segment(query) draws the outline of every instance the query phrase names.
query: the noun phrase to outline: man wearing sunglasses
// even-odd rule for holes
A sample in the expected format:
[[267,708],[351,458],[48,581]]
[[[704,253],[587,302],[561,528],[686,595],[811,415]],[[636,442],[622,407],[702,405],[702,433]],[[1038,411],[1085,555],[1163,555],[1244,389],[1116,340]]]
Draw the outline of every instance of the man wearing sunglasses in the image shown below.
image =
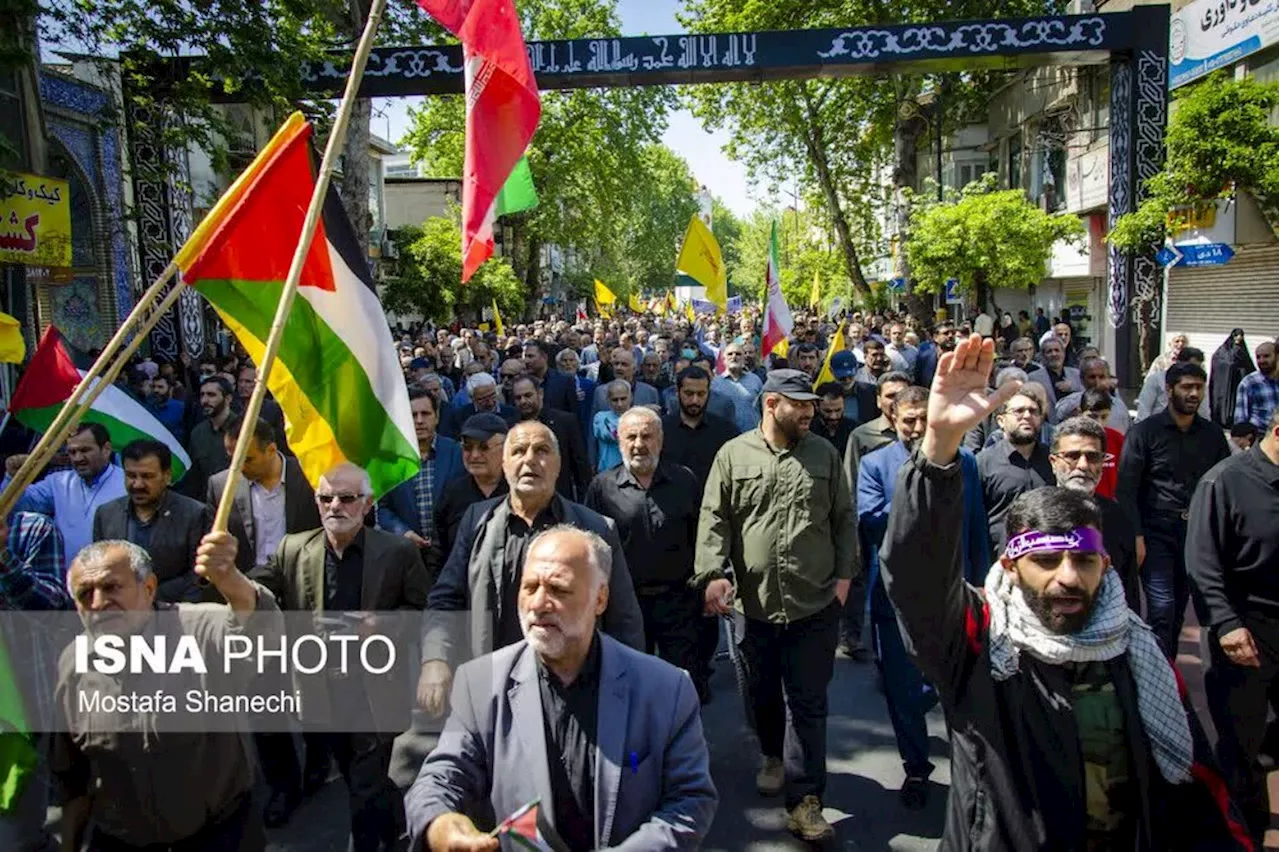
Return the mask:
[[[312,612],[333,618],[361,614],[423,609],[429,589],[427,571],[415,545],[404,536],[364,526],[364,519],[374,504],[368,473],[352,464],[342,464],[320,477],[314,497],[322,527],[285,536],[268,562],[253,577],[273,592],[282,611]],[[409,702],[379,701],[373,696],[386,694],[383,684],[366,684],[348,679],[308,678],[296,685],[303,690],[302,708],[325,707],[329,718],[354,722],[334,730],[317,730],[315,714],[305,709],[306,763],[303,792],[316,791],[327,782],[332,755],[348,788],[352,849],[361,852],[393,847],[398,835],[394,815],[404,809],[397,789],[388,776],[394,737],[410,727]],[[408,674],[399,664],[381,677],[403,684]],[[376,632],[389,633],[389,625],[381,624]],[[406,647],[414,637],[402,636]]]
[[1107,463],[1115,463],[1107,449],[1108,433],[1112,431],[1090,416],[1079,416],[1065,420],[1055,428],[1050,453],[1050,459],[1058,486],[1092,496],[1099,507],[1103,523],[1102,531],[1105,547],[1112,560],[1112,566],[1122,581],[1126,602],[1136,612],[1141,612],[1140,587],[1136,554],[1136,536],[1127,515],[1115,501],[1099,493],[1099,484],[1104,478]]

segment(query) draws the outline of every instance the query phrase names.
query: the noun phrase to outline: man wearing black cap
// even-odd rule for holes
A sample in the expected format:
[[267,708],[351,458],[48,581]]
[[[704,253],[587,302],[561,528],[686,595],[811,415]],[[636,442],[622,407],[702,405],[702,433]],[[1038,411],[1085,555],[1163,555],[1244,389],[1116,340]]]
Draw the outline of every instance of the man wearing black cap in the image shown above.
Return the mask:
[[[733,605],[747,619],[741,646],[750,672],[750,698],[763,757],[756,789],[765,796],[785,793],[789,830],[807,842],[833,838],[834,830],[821,813],[826,774],[827,689],[832,674],[841,611],[855,567],[855,520],[850,491],[835,447],[809,432],[817,397],[806,374],[790,369],[771,372],[762,389],[762,425],[730,441],[718,452],[705,489],[699,525],[694,584],[703,588],[707,612],[727,615]],[[784,761],[784,739],[793,743]],[[732,580],[724,572],[726,561],[732,566]]]
[[[502,469],[502,449],[509,426],[502,417],[493,413],[472,414],[464,423],[461,430],[462,461],[467,475],[453,480],[444,489],[435,510],[435,524],[437,539],[443,556],[447,558],[451,550],[463,515],[471,505],[490,498],[503,496],[509,491]],[[434,571],[430,580],[436,579]]]

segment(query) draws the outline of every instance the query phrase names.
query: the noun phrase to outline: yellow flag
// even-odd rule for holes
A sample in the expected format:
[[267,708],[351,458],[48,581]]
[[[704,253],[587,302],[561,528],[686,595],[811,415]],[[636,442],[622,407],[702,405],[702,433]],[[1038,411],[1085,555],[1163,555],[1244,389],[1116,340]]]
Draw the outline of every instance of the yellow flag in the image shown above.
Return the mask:
[[14,317],[4,313],[0,313],[0,363],[20,363],[24,360],[26,352],[25,341],[22,335],[20,322]]
[[787,337],[783,337],[773,348],[772,353],[784,358],[789,357],[789,340]]
[[496,303],[496,299],[493,299],[492,304],[494,323],[497,335],[501,336],[505,336],[505,332],[503,322]]
[[691,303],[692,302],[686,303],[686,317],[691,324],[696,324],[697,319]]
[[834,354],[846,349],[843,324],[841,324],[831,340],[831,344],[822,367],[815,382],[815,388],[827,382],[836,381],[831,368],[831,361]]
[[594,284],[595,300],[598,307],[610,306],[616,302],[616,295],[602,282],[598,279],[594,279]]
[[633,313],[642,314],[645,312],[645,306],[640,302],[636,296],[633,293],[628,295],[628,307]]
[[811,292],[810,306],[811,310],[817,311],[821,300],[821,289],[818,272],[815,269],[815,274]]
[[727,298],[727,275],[718,243],[707,225],[695,214],[691,218],[676,265],[678,271],[692,278],[706,289],[706,298],[722,311],[726,310]]

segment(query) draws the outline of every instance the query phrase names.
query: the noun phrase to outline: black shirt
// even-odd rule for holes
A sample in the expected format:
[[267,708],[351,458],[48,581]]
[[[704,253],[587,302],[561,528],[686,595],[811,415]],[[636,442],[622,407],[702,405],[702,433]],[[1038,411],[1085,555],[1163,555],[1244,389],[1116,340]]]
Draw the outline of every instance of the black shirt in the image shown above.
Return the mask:
[[364,528],[362,528],[340,557],[335,552],[325,536],[325,559],[324,610],[329,611],[357,611],[361,609],[362,599]]
[[976,456],[983,491],[983,500],[988,519],[989,533],[994,555],[1003,553],[1006,542],[1004,519],[1009,507],[1019,495],[1037,488],[1057,484],[1050,460],[1048,448],[1037,440],[1030,459],[1026,458],[1006,440],[1002,440]]
[[1136,535],[1143,535],[1145,527],[1153,523],[1178,523],[1189,508],[1193,492],[1201,477],[1217,463],[1230,455],[1222,430],[1208,420],[1195,416],[1186,433],[1175,424],[1171,410],[1167,408],[1131,426],[1126,434],[1118,472],[1116,499],[1129,513]]
[[697,496],[699,503],[715,457],[722,446],[738,434],[735,425],[722,418],[705,413],[698,425],[692,428],[684,424],[680,413],[663,417],[663,439],[662,462],[685,467],[692,472],[697,482]]
[[487,496],[477,486],[473,476],[469,474],[450,481],[444,488],[435,507],[435,539],[438,543],[445,559],[450,553],[462,518],[469,506],[487,499],[507,495],[509,490],[505,478],[500,478],[493,492]]
[[691,471],[681,466],[660,462],[648,489],[642,488],[624,464],[598,474],[587,489],[584,505],[615,521],[635,588],[642,593],[649,587],[659,587],[685,583],[693,576],[695,547],[700,507],[698,497],[699,487]]
[[1208,626],[1219,636],[1241,626],[1249,626],[1266,659],[1267,650],[1274,660],[1280,580],[1275,567],[1280,563],[1280,499],[1278,469],[1257,444],[1250,450],[1219,462],[1201,478],[1192,500],[1185,552],[1193,591],[1207,613]]
[[595,759],[601,664],[600,639],[596,634],[579,675],[567,686],[539,660],[537,664],[549,774],[552,792],[556,832],[572,851],[596,849],[594,810]]
[[507,646],[523,640],[518,610],[518,594],[525,557],[529,543],[538,532],[562,522],[558,499],[553,498],[551,502],[536,518],[531,526],[513,512],[509,513],[504,546],[504,587],[497,601],[495,649]]
[[842,418],[834,434],[830,431],[826,422],[821,416],[814,416],[811,425],[811,432],[825,439],[832,444],[843,459],[849,437],[858,424],[853,420],[847,417]]
[[[151,540],[156,521],[160,514],[158,509],[151,519],[145,522],[139,519],[132,504],[127,508],[127,536],[129,541],[149,552]],[[169,576],[160,572],[156,572],[161,576]]]

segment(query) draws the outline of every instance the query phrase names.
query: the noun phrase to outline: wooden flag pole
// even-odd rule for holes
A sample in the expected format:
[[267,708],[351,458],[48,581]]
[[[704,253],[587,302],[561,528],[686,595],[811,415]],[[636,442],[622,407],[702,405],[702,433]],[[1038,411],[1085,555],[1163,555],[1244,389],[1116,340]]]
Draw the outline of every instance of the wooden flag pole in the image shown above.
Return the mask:
[[133,338],[109,365],[104,366],[104,358],[117,350],[143,308],[149,304],[178,269],[176,263],[172,263],[147,291],[90,370],[86,374],[12,479],[0,498],[0,517],[6,517],[20,497],[100,395],[115,381],[121,371],[152,329],[179,298],[185,285],[175,285],[142,322]]
[[268,378],[273,367],[309,250],[318,226],[332,176],[345,143],[346,131],[378,26],[386,5],[386,0],[374,0],[358,44],[339,108],[327,142],[306,216],[268,337],[252,394],[246,406],[224,489],[219,502],[212,527],[212,531],[225,532],[251,438],[266,394]]

